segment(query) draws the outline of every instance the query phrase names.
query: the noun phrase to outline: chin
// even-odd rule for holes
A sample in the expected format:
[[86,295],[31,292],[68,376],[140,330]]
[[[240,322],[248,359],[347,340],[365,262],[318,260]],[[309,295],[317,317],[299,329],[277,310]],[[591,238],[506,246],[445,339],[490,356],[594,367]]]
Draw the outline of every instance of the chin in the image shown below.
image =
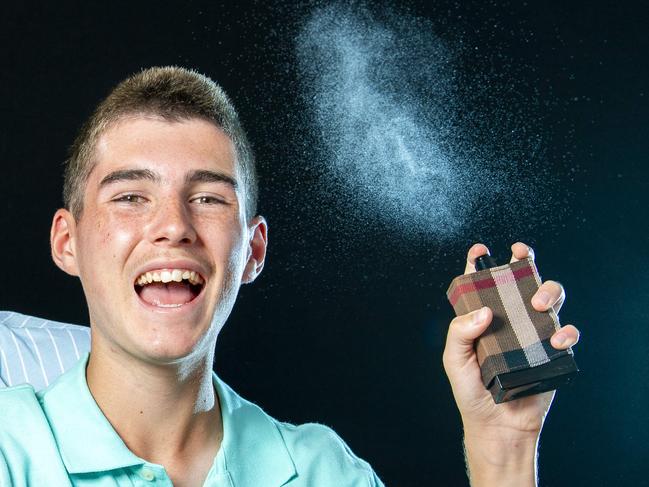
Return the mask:
[[[132,321],[127,332],[129,344],[122,342],[125,351],[145,362],[162,365],[169,364],[175,364],[213,354],[215,343],[215,333],[212,329],[212,323],[205,318],[193,320],[180,320],[167,316],[161,316],[154,320],[148,319]],[[114,341],[123,341],[117,337],[113,336]]]

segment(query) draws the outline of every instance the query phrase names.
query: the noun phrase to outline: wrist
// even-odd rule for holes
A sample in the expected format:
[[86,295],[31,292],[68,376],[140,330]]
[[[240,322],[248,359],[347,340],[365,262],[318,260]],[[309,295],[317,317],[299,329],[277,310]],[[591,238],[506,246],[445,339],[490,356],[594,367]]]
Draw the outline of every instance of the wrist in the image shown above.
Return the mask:
[[518,433],[504,434],[492,434],[483,431],[477,432],[465,430],[464,446],[467,469],[472,487],[510,486],[523,487],[532,487],[537,485],[537,451],[539,435],[522,435]]

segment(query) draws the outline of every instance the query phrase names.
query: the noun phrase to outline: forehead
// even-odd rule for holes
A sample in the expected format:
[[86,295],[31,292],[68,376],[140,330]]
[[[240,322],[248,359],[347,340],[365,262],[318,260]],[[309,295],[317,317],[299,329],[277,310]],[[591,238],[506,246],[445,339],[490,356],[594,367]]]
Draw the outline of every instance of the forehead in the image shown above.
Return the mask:
[[149,170],[159,174],[165,179],[184,175],[189,172],[199,170],[217,170],[237,179],[236,154],[232,141],[223,131],[212,123],[201,119],[191,119],[179,121],[169,121],[155,117],[136,116],[121,119],[110,125],[98,139],[94,155],[95,165],[90,176],[91,180],[99,181],[109,172],[136,168]]

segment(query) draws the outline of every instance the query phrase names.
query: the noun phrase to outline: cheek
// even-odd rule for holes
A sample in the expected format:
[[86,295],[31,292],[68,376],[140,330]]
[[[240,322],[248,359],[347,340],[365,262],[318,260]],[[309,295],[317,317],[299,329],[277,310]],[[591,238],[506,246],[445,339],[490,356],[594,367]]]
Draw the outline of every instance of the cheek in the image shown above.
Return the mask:
[[95,213],[90,217],[92,221],[92,232],[87,231],[83,232],[84,237],[83,244],[86,248],[99,246],[102,247],[108,245],[112,238],[112,232],[111,227],[114,231],[115,226],[110,224],[110,222],[106,222],[104,218],[100,215]]
[[227,271],[228,275],[227,280],[233,282],[238,287],[246,266],[248,258],[248,248],[241,239],[230,249],[227,265]]
[[94,215],[92,226],[87,227],[85,232],[81,232],[83,236],[80,240],[80,247],[78,251],[83,265],[82,274],[90,278],[101,288],[101,282],[108,278],[107,269],[121,269],[131,248],[136,240],[141,223],[133,222],[122,219],[118,222],[112,222],[99,215]]
[[213,225],[204,232],[201,232],[203,242],[209,247],[209,251],[217,266],[221,268],[229,274],[236,272],[239,267],[245,262],[245,258],[247,254],[247,250],[244,246],[242,232],[236,225]]
[[101,235],[106,246],[111,248],[115,251],[113,252],[122,253],[126,252],[138,241],[142,227],[142,222],[137,222],[123,221],[118,224],[111,225],[109,230],[104,231]]
[[133,241],[139,225],[131,222],[123,220],[119,222],[98,222],[95,228],[95,232],[89,236],[88,243],[91,248],[105,256],[109,254],[115,258],[126,247]]

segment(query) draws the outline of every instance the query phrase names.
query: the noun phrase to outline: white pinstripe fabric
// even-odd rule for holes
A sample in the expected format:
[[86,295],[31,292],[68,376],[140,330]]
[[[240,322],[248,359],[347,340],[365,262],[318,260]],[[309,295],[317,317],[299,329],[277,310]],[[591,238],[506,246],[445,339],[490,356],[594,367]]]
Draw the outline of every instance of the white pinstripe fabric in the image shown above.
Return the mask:
[[61,374],[77,362],[81,355],[90,349],[90,328],[82,326],[52,321],[8,311],[0,311],[0,388],[25,383],[32,384],[37,391],[46,387]]

